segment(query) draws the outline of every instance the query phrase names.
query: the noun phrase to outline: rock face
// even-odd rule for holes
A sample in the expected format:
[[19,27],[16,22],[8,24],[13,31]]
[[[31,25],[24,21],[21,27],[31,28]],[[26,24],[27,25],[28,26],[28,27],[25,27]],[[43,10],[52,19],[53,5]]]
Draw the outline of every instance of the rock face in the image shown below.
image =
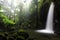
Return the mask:
[[54,1],[55,5],[54,16],[54,29],[59,35],[60,31],[60,0],[56,0]]
[[49,8],[50,4],[49,1],[45,0],[45,2],[44,0],[41,8],[40,11],[40,20],[42,30],[44,27],[45,29],[46,23],[46,21]]

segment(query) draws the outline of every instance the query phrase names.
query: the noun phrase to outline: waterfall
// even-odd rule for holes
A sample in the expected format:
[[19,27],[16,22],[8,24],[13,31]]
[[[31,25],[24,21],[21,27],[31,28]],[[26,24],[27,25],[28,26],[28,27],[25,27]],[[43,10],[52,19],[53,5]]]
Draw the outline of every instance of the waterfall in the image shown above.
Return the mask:
[[54,7],[54,3],[52,1],[48,12],[48,13],[46,25],[46,28],[42,30],[36,30],[36,32],[45,33],[47,33],[54,34],[53,27],[53,17]]
[[53,1],[50,6],[47,18],[46,29],[49,30],[53,30],[53,18],[54,6]]

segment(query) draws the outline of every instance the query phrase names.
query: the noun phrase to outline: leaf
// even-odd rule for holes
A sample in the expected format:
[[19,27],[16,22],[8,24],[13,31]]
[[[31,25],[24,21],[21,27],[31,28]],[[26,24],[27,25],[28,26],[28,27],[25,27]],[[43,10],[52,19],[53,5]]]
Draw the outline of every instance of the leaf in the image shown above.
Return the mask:
[[3,18],[3,22],[6,24],[15,24],[15,22],[13,22],[13,21],[8,19],[6,15],[5,17],[5,15],[1,13],[0,16],[1,14],[0,18],[1,16]]

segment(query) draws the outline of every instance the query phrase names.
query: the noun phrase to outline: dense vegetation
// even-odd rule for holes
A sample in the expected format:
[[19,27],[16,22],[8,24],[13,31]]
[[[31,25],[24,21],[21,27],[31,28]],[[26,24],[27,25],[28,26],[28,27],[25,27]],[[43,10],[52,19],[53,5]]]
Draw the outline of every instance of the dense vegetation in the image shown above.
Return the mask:
[[[18,7],[16,7],[20,9],[21,8],[21,10],[20,10],[21,12],[18,12],[18,11],[14,10],[15,11],[15,14],[19,14],[16,16],[11,14],[9,15],[9,18],[8,15],[4,15],[10,12],[10,9],[9,8],[5,8],[9,12],[5,13],[0,11],[0,40],[50,40],[51,39],[51,40],[57,40],[58,39],[59,40],[60,36],[57,36],[55,35],[53,36],[52,34],[51,36],[49,35],[46,36],[46,35],[34,32],[34,30],[36,30],[36,29],[41,29],[45,27],[45,23],[46,23],[47,11],[48,11],[49,7],[50,6],[51,0],[38,0],[38,1],[37,0],[33,0],[32,5],[30,6],[29,10],[26,11],[26,9],[25,10],[23,10],[23,5],[22,4],[18,5]],[[57,8],[55,7],[55,10],[58,9],[58,12],[59,12],[58,6],[60,5],[59,3],[57,3],[58,1],[54,1],[55,4],[58,4],[57,6]],[[3,5],[0,4],[0,10],[4,9],[2,7]],[[56,20],[54,20],[54,26],[56,22]],[[59,22],[58,22],[56,26],[58,26],[59,27],[59,24],[58,24]],[[56,15],[57,17],[60,17],[59,15]],[[57,19],[59,21],[59,18],[54,18]],[[57,30],[57,28],[56,29],[58,32],[59,30]],[[57,10],[55,14],[57,13]],[[13,17],[10,16],[12,15]],[[26,15],[26,14],[28,14]],[[13,19],[13,18],[15,18]],[[50,37],[52,37],[50,38]],[[50,37],[49,37],[50,36]]]

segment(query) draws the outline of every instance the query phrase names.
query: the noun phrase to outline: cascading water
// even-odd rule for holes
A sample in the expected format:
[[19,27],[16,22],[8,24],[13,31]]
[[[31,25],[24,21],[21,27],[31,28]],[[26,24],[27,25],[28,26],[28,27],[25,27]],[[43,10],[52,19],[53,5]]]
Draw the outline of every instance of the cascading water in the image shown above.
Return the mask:
[[44,30],[36,30],[36,32],[45,33],[54,34],[53,27],[53,17],[54,7],[54,3],[52,1],[51,3],[48,14],[47,18],[46,27]]

